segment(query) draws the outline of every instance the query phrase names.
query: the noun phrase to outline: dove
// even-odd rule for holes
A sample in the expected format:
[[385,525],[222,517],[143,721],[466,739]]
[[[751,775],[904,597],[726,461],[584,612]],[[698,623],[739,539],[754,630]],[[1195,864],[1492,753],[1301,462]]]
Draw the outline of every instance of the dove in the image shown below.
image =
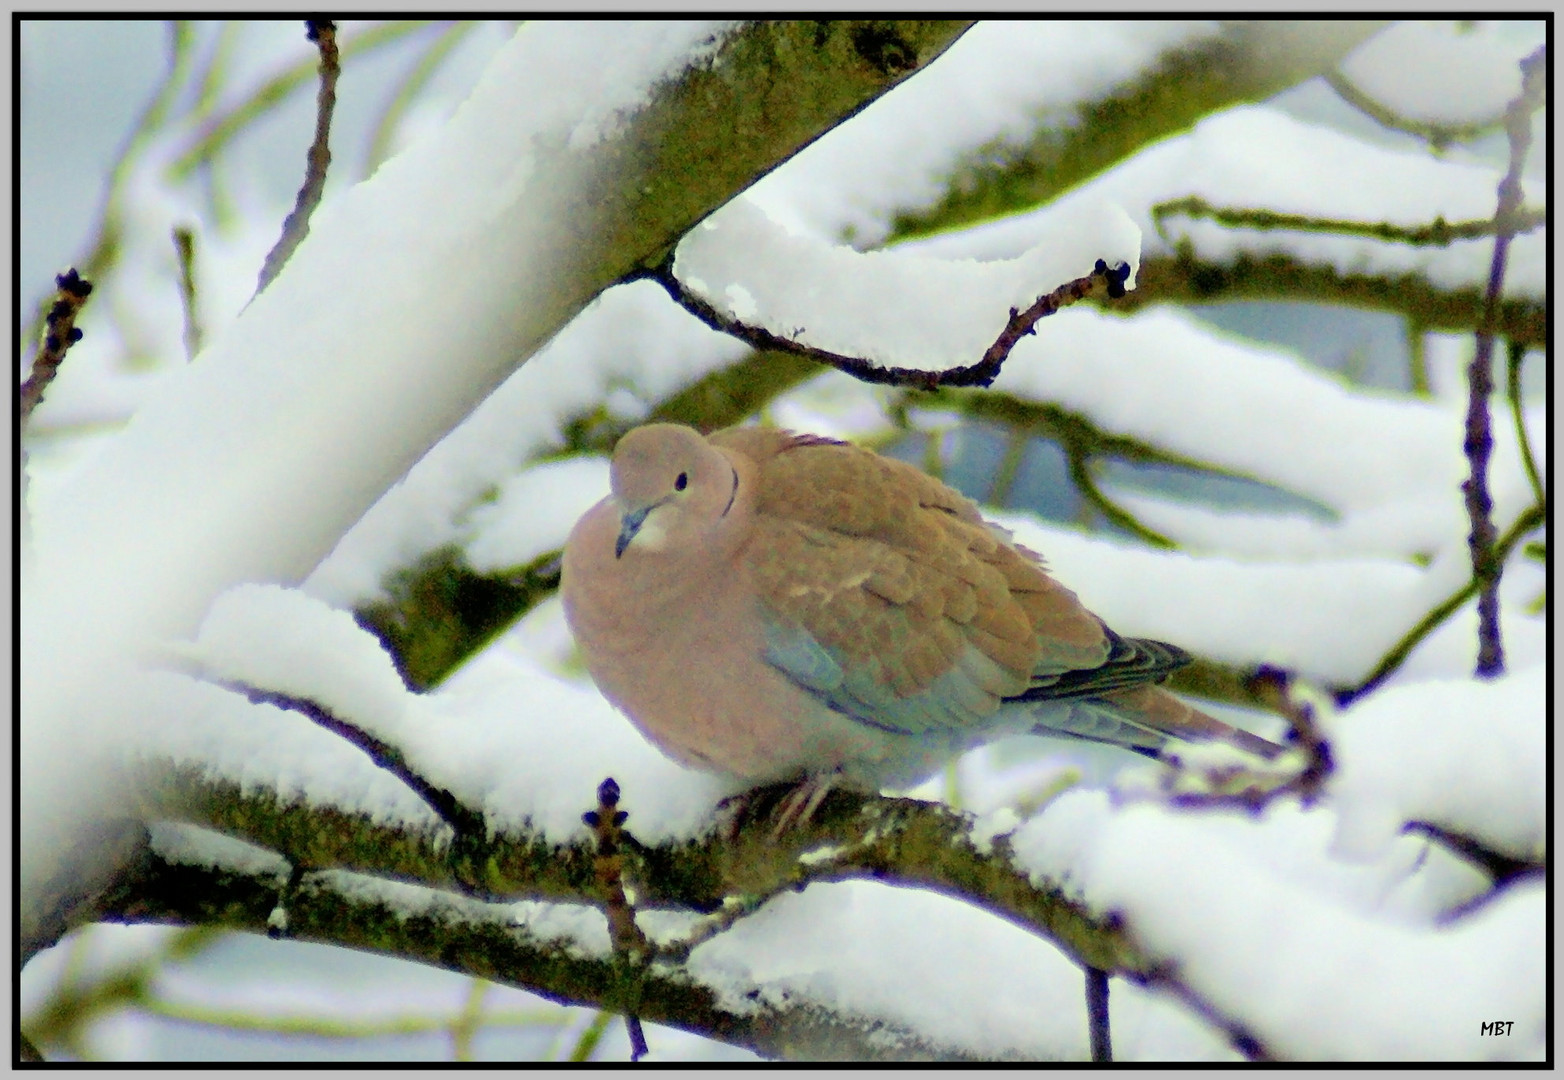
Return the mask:
[[762,427],[730,428],[705,436],[686,426],[654,422],[625,433],[612,454],[609,495],[589,509],[572,530],[564,552],[561,589],[567,621],[598,689],[654,744],[677,762],[758,785],[789,780],[797,785],[780,811],[784,822],[806,822],[834,784],[870,791],[916,784],[979,743],[1019,733],[1093,740],[1156,757],[1171,740],[1220,740],[1267,759],[1283,748],[1202,713],[1156,684],[1191,658],[1173,645],[1118,635],[1046,571],[1042,558],[984,519],[974,502],[912,466],[834,439]]

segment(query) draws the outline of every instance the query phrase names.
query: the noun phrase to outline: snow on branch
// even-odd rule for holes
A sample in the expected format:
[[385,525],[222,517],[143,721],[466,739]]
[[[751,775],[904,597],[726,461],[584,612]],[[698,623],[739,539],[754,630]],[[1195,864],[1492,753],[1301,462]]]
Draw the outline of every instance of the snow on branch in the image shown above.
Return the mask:
[[[472,95],[438,133],[395,158],[316,218],[286,268],[195,364],[170,373],[122,431],[34,509],[35,560],[28,580],[22,762],[32,781],[24,790],[23,899],[49,852],[68,847],[49,828],[71,831],[107,797],[80,797],[80,772],[106,772],[132,727],[115,721],[120,681],[157,643],[190,632],[217,594],[238,581],[300,582],[376,499],[503,380],[604,290],[633,270],[660,258],[692,225],[829,128],[937,57],[967,27],[964,22],[845,22],[824,23],[531,23],[499,54]],[[603,67],[605,46],[618,60]]]
[[[677,302],[708,325],[761,348],[809,357],[866,381],[932,389],[942,386],[987,386],[993,382],[1017,342],[1036,331],[1040,319],[1089,296],[1121,297],[1132,286],[1141,233],[1121,209],[1104,204],[1043,223],[1025,254],[1005,261],[948,260],[902,251],[859,252],[789,233],[749,200],[741,198],[698,226],[664,265],[647,273]],[[991,343],[983,337],[1001,328]]]

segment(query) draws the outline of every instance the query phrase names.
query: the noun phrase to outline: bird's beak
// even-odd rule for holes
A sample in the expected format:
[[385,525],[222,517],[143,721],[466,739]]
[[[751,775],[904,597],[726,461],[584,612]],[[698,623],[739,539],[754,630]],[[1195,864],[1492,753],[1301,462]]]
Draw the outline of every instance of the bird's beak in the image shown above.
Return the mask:
[[615,545],[616,558],[621,558],[624,552],[630,544],[644,523],[648,515],[657,504],[632,511],[626,511],[622,517],[622,526]]

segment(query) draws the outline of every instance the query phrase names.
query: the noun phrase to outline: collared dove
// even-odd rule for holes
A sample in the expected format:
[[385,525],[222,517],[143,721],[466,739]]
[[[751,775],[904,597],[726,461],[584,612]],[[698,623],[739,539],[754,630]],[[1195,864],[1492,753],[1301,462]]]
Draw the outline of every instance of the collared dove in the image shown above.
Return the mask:
[[839,441],[768,428],[732,428],[704,437],[689,427],[652,423],[625,434],[613,452],[610,494],[580,518],[564,550],[562,590],[566,616],[597,686],[659,749],[687,765],[753,782],[800,780],[793,818],[805,821],[834,782],[868,790],[917,783],[967,748],[1002,736],[1030,732],[1110,743],[1155,756],[1169,739],[1221,740],[1269,758],[1282,748],[1202,713],[1155,685],[1190,658],[1173,645],[1118,636],[1045,571],[1041,558],[983,519],[973,502],[914,467]]

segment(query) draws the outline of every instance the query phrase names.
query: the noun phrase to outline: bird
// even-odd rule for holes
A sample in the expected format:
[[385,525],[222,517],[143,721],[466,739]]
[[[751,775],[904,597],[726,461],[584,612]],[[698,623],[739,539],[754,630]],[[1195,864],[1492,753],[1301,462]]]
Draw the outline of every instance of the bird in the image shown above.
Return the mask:
[[684,765],[759,786],[787,781],[795,786],[778,809],[778,829],[806,823],[833,786],[872,791],[916,785],[977,744],[1024,732],[1107,743],[1156,758],[1175,740],[1223,742],[1268,759],[1283,748],[1205,714],[1157,685],[1191,657],[1173,644],[1118,635],[1048,572],[1042,558],[983,517],[973,501],[911,465],[836,439],[760,426],[732,427],[706,435],[679,424],[649,423],[624,433],[611,454],[610,494],[588,510],[571,530],[563,555],[561,590],[566,620],[599,691],[661,751]]

